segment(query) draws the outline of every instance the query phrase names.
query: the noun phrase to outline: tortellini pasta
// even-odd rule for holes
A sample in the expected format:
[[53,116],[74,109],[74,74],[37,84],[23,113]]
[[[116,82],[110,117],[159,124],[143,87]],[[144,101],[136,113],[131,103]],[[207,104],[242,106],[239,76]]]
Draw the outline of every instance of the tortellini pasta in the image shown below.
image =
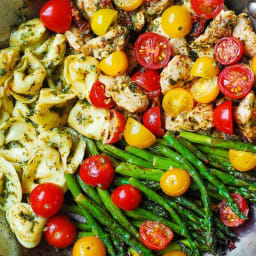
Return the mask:
[[13,102],[11,97],[6,96],[5,92],[3,87],[0,87],[0,125],[4,122],[8,120],[10,117],[13,111]]
[[81,99],[85,99],[86,98],[89,102],[89,94],[91,89],[93,85],[97,80],[98,79],[99,67],[99,63],[95,58],[91,57],[90,56],[86,57],[82,54],[77,54],[79,55],[72,55],[68,56],[65,60],[64,69],[64,75],[66,80],[71,84],[72,88],[72,90],[76,93],[77,97]]
[[15,234],[18,240],[24,247],[28,248],[32,248],[38,245],[41,239],[43,230],[46,223],[47,219],[39,216],[34,213],[30,205],[26,203],[19,203],[11,206],[8,210],[6,214],[6,217],[9,224],[12,230]]
[[39,45],[49,37],[49,33],[39,18],[35,18],[27,21],[21,24],[16,30],[11,33],[9,42],[10,46],[15,47],[20,47],[22,51],[23,50],[28,47],[35,47]]
[[8,210],[13,204],[20,203],[22,198],[22,193],[20,181],[17,173],[14,167],[11,163],[7,161],[1,156],[0,157],[0,209],[4,211]]

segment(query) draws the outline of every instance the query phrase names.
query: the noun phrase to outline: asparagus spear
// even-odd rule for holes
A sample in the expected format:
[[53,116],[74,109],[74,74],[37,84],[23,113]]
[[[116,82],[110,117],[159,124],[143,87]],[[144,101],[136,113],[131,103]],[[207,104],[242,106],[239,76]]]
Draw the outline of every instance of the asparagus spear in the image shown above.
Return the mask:
[[77,238],[79,238],[77,239],[85,237],[90,236],[97,236],[92,232],[78,232]]
[[226,159],[229,159],[229,154],[228,150],[225,150],[220,148],[216,148],[204,145],[197,144],[196,147],[201,151],[207,154],[214,155],[222,157]]

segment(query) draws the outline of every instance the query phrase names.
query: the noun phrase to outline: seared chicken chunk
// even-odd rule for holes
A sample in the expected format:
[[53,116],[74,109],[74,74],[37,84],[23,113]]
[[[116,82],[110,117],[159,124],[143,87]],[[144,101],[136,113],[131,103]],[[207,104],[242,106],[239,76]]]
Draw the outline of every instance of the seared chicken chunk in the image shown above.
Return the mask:
[[251,143],[253,140],[256,136],[256,99],[255,95],[253,91],[251,91],[240,103],[238,107],[236,108],[234,113],[235,115],[235,119],[242,133]]
[[214,126],[213,121],[213,108],[212,104],[204,104],[196,106],[192,111],[191,111],[185,114],[182,114],[176,117],[177,118],[172,117],[167,114],[165,114],[165,129],[171,131],[178,131],[185,130],[190,131],[207,130],[211,129]]
[[253,25],[251,20],[249,16],[245,13],[243,13],[238,16],[238,19],[237,24],[235,27],[233,31],[233,36],[239,39],[243,42],[244,46],[244,50],[245,54],[251,57],[254,57],[256,54],[256,34],[253,29]]
[[163,94],[165,94],[171,89],[176,87],[180,87],[184,86],[184,83],[192,79],[192,75],[191,77],[190,72],[192,65],[192,61],[188,56],[182,55],[177,55],[173,58],[172,58],[167,67],[163,69],[160,76],[160,80],[161,90]]
[[126,75],[119,76],[113,77],[101,75],[99,77],[99,81],[105,85],[106,95],[106,96],[111,97],[115,101],[118,106],[132,113],[137,112],[141,112],[145,110],[148,106],[149,102],[147,96],[143,93],[138,85],[132,81],[130,77]]
[[117,25],[108,31],[105,35],[94,38],[87,42],[82,48],[82,52],[83,52],[85,56],[92,56],[98,59],[99,60],[101,60],[106,57],[112,53],[116,51],[120,51],[125,47],[127,39],[127,30],[126,28],[119,25]]
[[145,5],[146,12],[148,16],[161,15],[162,12],[166,9],[173,4],[173,0],[160,0],[156,1],[152,1],[154,2],[149,1],[145,1],[144,5]]

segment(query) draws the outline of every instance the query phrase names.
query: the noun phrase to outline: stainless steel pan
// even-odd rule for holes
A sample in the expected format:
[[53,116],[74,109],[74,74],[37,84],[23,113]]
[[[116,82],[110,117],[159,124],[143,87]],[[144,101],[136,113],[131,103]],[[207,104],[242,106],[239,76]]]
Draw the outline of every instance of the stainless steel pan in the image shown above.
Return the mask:
[[[41,7],[46,0],[0,0],[0,49],[8,45],[8,41],[10,29],[11,26],[16,24],[23,16],[30,18],[37,16]],[[4,214],[0,212],[0,256],[71,256],[70,250],[59,252],[52,248],[49,248],[43,241],[37,248],[30,250],[23,249],[18,243],[13,235],[10,231],[4,217]],[[256,212],[254,207],[251,213],[250,221],[241,228],[237,229],[236,232],[238,232],[240,240],[236,243],[236,248],[231,252],[227,252],[227,256],[256,256]],[[244,11],[247,7],[248,2],[256,2],[256,1],[236,0],[226,0],[225,3],[229,8],[234,10],[237,13]],[[253,19],[255,30],[256,28],[256,19]]]

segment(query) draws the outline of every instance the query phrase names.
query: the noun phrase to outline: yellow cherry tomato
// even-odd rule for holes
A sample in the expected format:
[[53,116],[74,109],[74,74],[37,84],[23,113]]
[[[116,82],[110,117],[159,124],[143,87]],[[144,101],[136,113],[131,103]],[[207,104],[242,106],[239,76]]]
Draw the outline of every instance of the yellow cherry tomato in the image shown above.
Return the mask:
[[219,71],[219,68],[216,62],[213,58],[207,57],[201,57],[200,59],[199,57],[193,65],[191,70],[191,74],[192,76],[201,77],[208,79],[214,78],[214,77],[218,75]]
[[128,67],[128,59],[126,54],[122,51],[116,51],[104,59],[100,62],[100,68],[104,73],[108,75],[113,76],[121,75],[125,73]]
[[190,112],[193,108],[193,98],[190,92],[182,88],[176,88],[167,92],[163,99],[162,105],[165,112],[171,116],[175,117],[183,113]]
[[126,11],[132,11],[136,9],[140,6],[142,5],[143,1],[144,0],[114,0],[115,5],[121,9],[125,10]]
[[186,256],[186,254],[184,252],[180,251],[172,251],[167,253],[166,253],[162,256]]
[[77,240],[73,247],[72,254],[72,256],[106,256],[106,251],[104,243],[98,237],[90,236],[86,236],[88,237],[79,238],[81,239]]
[[191,182],[190,176],[187,171],[180,169],[173,168],[165,172],[162,176],[160,180],[160,186],[163,192],[169,196],[170,196],[174,197],[179,196],[185,193],[189,187]]
[[129,145],[134,146],[140,148],[145,148],[149,147],[155,143],[156,141],[156,137],[144,126],[133,118],[129,118],[126,123],[125,129],[124,132],[124,137],[126,141]]
[[116,10],[110,9],[101,9],[97,11],[96,11],[93,16],[91,20],[91,26],[92,30],[96,35],[100,36],[104,35],[107,31],[110,25],[115,21],[116,21],[118,13]]
[[185,8],[181,6],[177,5],[174,5],[165,10],[161,18],[161,26],[164,32],[168,35],[173,38],[178,38],[183,37],[189,33],[191,31],[192,27],[192,20],[190,12]]
[[256,54],[253,59],[251,64],[251,68],[254,74],[256,75]]
[[195,101],[199,102],[200,103],[209,103],[215,100],[217,97],[219,93],[218,79],[216,77],[212,79],[206,79],[202,78],[193,83],[192,87],[191,87],[190,91]]
[[248,152],[232,150],[229,150],[229,158],[230,162],[235,169],[242,172],[250,171],[256,167],[256,155],[252,153]]

